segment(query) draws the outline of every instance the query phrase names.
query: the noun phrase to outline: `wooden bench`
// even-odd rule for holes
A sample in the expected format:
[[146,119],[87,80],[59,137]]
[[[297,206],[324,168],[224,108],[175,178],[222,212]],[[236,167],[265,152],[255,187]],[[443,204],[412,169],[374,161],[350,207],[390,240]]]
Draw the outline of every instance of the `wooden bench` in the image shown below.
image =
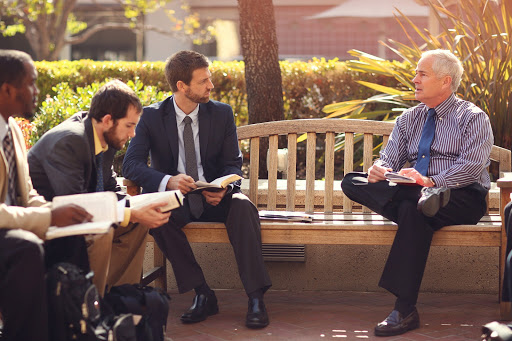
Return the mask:
[[[366,171],[372,164],[378,153],[373,149],[377,146],[386,144],[394,124],[390,122],[364,120],[316,119],[303,119],[271,122],[242,126],[237,129],[238,137],[244,157],[248,157],[249,163],[249,185],[244,191],[259,209],[272,210],[301,211],[315,215],[314,222],[308,223],[262,220],[261,226],[262,242],[270,244],[334,244],[357,245],[391,245],[397,228],[395,224],[350,200],[334,188],[335,178],[354,170],[354,162],[361,159],[362,170]],[[434,234],[432,245],[443,246],[479,246],[499,248],[499,279],[501,283],[505,261],[506,237],[502,220],[503,208],[510,199],[512,188],[512,179],[502,179],[497,182],[500,193],[496,203],[491,206],[488,214],[476,225],[447,226]],[[201,223],[188,224],[184,230],[191,243],[229,243],[223,223]],[[490,160],[498,165],[500,174],[511,171],[511,151],[493,145]],[[262,139],[268,139],[268,179],[263,187],[258,178],[260,145]],[[278,179],[278,151],[280,142],[285,144],[287,152],[286,180]],[[305,190],[296,190],[297,186],[302,180],[296,180],[298,164],[305,170]],[[164,264],[164,270],[157,270],[165,276],[165,261],[155,246],[155,264]],[[510,305],[500,300],[502,317],[507,317],[510,311]],[[344,134],[343,150],[334,152],[340,134]],[[338,158],[343,160],[343,169],[335,169],[335,152]],[[316,170],[320,166],[325,169],[324,174],[317,179]],[[306,141],[298,143],[297,138],[304,134],[308,135]],[[278,188],[278,182],[286,181],[285,191]],[[128,192],[134,190],[133,183],[127,181]],[[323,185],[321,190],[315,189],[320,181]]]

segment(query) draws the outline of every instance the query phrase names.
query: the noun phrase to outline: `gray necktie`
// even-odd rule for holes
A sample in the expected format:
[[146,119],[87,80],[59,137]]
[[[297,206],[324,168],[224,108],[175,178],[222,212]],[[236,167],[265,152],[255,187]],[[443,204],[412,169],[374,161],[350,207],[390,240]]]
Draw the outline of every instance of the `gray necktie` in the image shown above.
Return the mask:
[[[192,128],[191,126],[192,120],[189,116],[186,116],[183,121],[185,124],[183,132],[183,137],[185,153],[185,161],[186,173],[197,181],[198,177],[197,161],[196,157],[194,140]],[[203,212],[203,208],[202,195],[197,193],[192,193],[187,195],[189,203],[191,213],[195,218],[199,218]]]
[[17,205],[16,194],[16,189],[17,171],[15,159],[13,141],[12,142],[11,131],[9,127],[6,134],[6,135],[3,141],[3,148],[8,168],[8,191],[7,195],[9,196],[12,207]]

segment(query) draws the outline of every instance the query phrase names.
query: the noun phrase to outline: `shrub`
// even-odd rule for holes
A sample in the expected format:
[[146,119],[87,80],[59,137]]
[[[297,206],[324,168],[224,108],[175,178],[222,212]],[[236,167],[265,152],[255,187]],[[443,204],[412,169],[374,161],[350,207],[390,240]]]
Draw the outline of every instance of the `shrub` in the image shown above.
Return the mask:
[[[337,60],[314,59],[308,62],[300,61],[292,62],[284,61],[280,62],[283,78],[283,94],[286,119],[301,118],[322,117],[321,108],[329,104],[353,98],[367,97],[377,92],[358,84],[355,80],[360,79],[384,84],[391,87],[397,85],[397,81],[388,77],[348,70],[345,63]],[[95,83],[101,83],[108,79],[116,78],[125,82],[136,81],[152,91],[170,92],[170,89],[165,79],[164,68],[165,62],[100,62],[88,60],[75,61],[35,62],[39,75],[37,83],[41,93],[40,106],[49,98],[66,102],[66,105],[52,104],[59,106],[64,110],[74,111],[83,109],[75,106],[79,99],[65,99],[72,95],[70,91],[78,92],[77,88],[84,88]],[[233,108],[237,125],[242,125],[248,123],[247,101],[245,89],[244,63],[239,61],[225,62],[214,61],[211,65],[212,81],[215,86],[212,92],[212,98],[230,104]],[[43,113],[52,115],[49,106]],[[47,127],[40,127],[45,129],[52,126],[49,118]],[[67,86],[58,84],[67,82]],[[144,105],[150,103],[143,100]],[[85,104],[87,99],[81,99]]]

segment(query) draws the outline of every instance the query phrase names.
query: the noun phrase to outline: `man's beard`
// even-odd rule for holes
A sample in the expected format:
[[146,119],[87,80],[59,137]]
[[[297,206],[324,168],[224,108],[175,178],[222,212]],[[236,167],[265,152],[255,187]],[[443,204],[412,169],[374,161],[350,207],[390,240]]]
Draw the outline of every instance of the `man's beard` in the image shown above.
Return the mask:
[[16,98],[16,100],[20,103],[24,103],[24,105],[23,109],[21,113],[15,115],[29,120],[33,118],[35,114],[35,105],[33,105],[34,101],[32,98],[32,102],[29,103],[30,107],[26,107],[26,103],[27,104],[22,97],[18,95]]
[[103,134],[108,146],[115,149],[119,150],[123,148],[126,141],[120,140],[122,139],[117,138],[116,134],[116,130],[118,123],[119,122],[115,122],[113,127],[111,127],[108,131]]
[[210,99],[209,96],[200,97],[199,95],[195,94],[192,93],[190,89],[187,89],[185,92],[185,96],[190,100],[195,103],[208,103]]

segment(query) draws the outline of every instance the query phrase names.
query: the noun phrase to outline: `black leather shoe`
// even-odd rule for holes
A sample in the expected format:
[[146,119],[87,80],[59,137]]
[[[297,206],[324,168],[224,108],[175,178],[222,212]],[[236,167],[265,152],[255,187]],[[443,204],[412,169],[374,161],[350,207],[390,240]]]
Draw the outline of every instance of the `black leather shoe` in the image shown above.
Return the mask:
[[204,320],[209,316],[217,314],[219,310],[218,308],[217,299],[213,291],[208,295],[201,294],[194,297],[192,306],[181,316],[181,321],[184,323],[193,323],[200,322]]
[[404,318],[401,315],[397,310],[393,310],[386,319],[378,324],[375,328],[374,332],[376,336],[390,336],[399,335],[411,330],[419,328],[420,322],[419,315],[415,307],[413,311]]
[[428,217],[432,217],[435,216],[441,207],[445,207],[448,203],[450,198],[450,189],[442,187],[424,187],[421,191],[421,197],[418,202],[417,207],[418,210]]
[[249,299],[248,306],[248,311],[246,317],[246,326],[249,328],[263,328],[269,325],[269,321],[268,316],[265,305],[262,299],[255,298]]

